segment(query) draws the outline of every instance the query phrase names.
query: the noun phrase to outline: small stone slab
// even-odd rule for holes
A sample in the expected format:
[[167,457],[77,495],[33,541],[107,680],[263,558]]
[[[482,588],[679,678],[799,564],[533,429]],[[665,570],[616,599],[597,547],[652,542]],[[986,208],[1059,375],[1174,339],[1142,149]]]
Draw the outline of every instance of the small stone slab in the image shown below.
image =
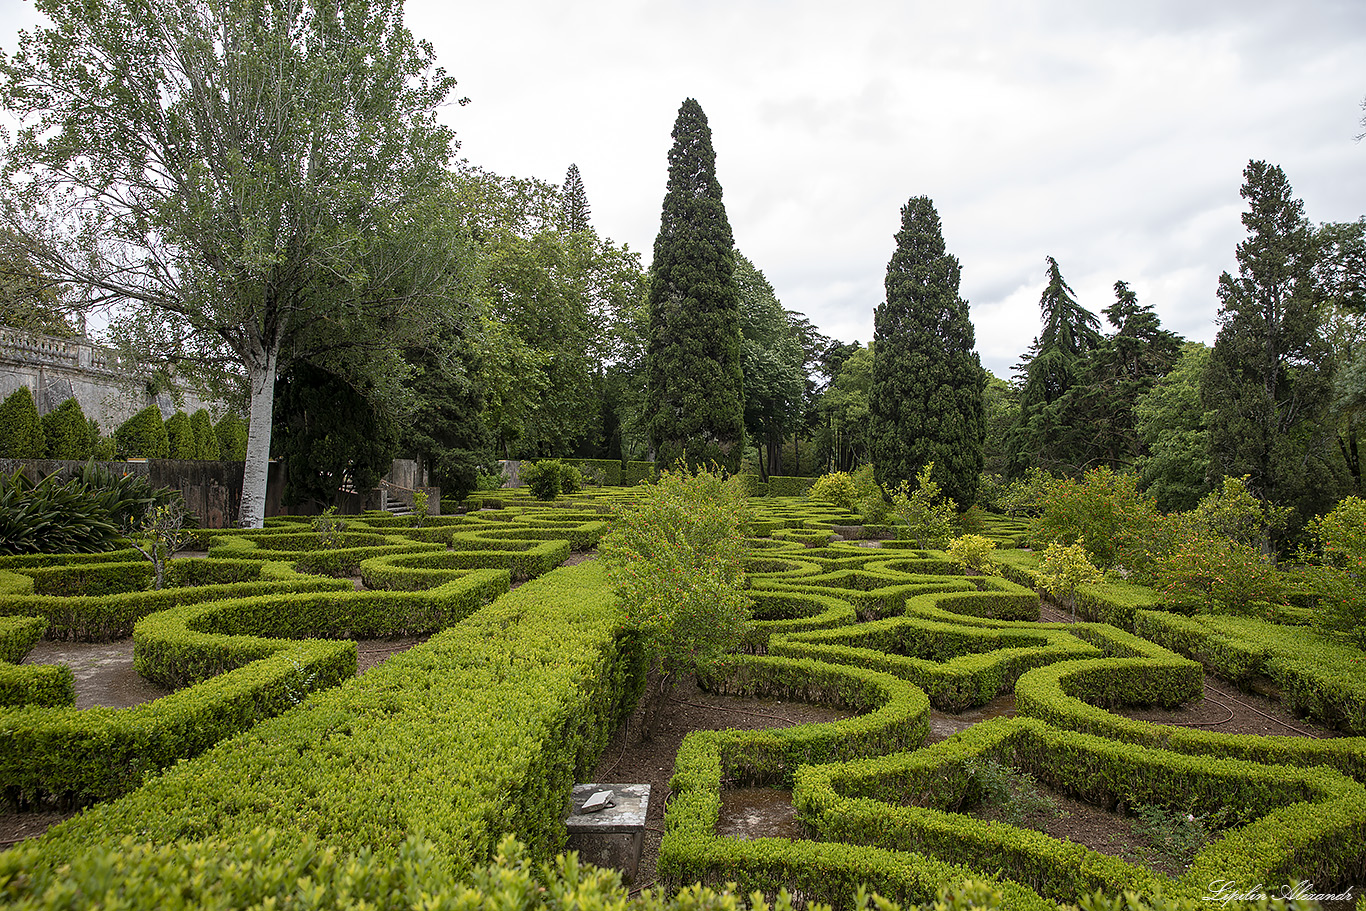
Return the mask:
[[[569,838],[569,848],[578,852],[581,860],[595,865],[619,870],[627,883],[634,883],[643,844],[643,837],[651,787],[647,784],[608,784],[586,783],[575,785],[571,795],[571,810],[566,822]],[[596,793],[609,790],[613,792],[612,805],[596,811],[583,812],[583,804]]]

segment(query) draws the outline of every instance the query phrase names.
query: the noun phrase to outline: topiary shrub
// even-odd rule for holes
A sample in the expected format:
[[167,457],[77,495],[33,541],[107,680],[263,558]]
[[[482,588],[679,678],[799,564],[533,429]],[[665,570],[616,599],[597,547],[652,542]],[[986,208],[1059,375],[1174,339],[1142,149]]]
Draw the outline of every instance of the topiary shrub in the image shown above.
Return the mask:
[[[520,477],[536,499],[546,501],[554,500],[561,492],[574,492],[565,490],[564,484],[567,467],[558,459],[548,459],[521,465]],[[581,475],[578,480],[578,488],[583,485]]]
[[213,461],[219,459],[220,446],[218,438],[210,416],[206,409],[201,408],[195,411],[190,417],[190,422],[196,446],[195,459]]
[[114,433],[116,455],[120,458],[149,458],[163,459],[169,457],[170,449],[168,435],[158,406],[150,405],[119,426]]
[[198,449],[193,428],[188,415],[183,411],[177,411],[165,424],[165,430],[168,438],[169,458],[180,460],[192,460],[196,458]]
[[0,456],[21,459],[40,459],[45,457],[46,449],[42,424],[31,392],[27,386],[20,386],[0,404]]
[[69,398],[42,419],[42,427],[46,445],[46,458],[62,460],[84,460],[91,456],[90,422],[86,418],[76,398]]
[[230,411],[222,417],[214,428],[219,448],[219,459],[230,461],[244,461],[246,456],[248,425],[234,412]]

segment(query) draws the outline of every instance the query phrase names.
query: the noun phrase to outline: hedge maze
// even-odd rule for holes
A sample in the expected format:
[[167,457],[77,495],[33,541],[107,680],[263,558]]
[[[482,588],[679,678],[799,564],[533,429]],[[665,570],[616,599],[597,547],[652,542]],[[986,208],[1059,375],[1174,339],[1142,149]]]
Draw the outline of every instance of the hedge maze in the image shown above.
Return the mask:
[[[323,895],[370,896],[376,907],[442,906],[511,833],[539,860],[561,851],[569,787],[588,774],[640,691],[642,666],[597,562],[561,565],[596,544],[631,488],[600,488],[545,505],[512,490],[474,499],[477,511],[414,522],[373,513],[354,520],[330,548],[305,522],[273,519],[264,530],[201,533],[202,558],[174,560],[165,589],[149,592],[150,567],[130,554],[0,560],[0,783],[11,803],[90,805],[84,813],[0,855],[0,900],[28,908],[80,907],[99,895],[180,895],[186,907],[245,904],[288,893],[305,866]],[[1215,879],[1265,886],[1305,879],[1322,888],[1366,884],[1366,655],[1297,626],[1165,611],[1155,593],[1129,586],[1084,589],[1078,624],[1041,622],[1029,553],[1002,551],[999,575],[967,575],[938,552],[917,550],[843,512],[797,497],[756,497],[748,572],[756,616],[741,655],[702,683],[717,693],[797,699],[854,711],[846,720],[777,730],[693,732],[684,742],[674,769],[657,876],[670,889],[699,881],[849,907],[860,884],[903,902],[927,902],[948,882],[992,880],[1008,908],[1053,909],[1096,892],[1133,891],[1199,902]],[[983,761],[1004,763],[1073,798],[1105,808],[1171,807],[1212,820],[1218,832],[1178,876],[971,812]],[[1200,697],[1206,668],[1234,683],[1273,680],[1288,705],[1343,734],[1329,739],[1228,734],[1131,720],[1111,710],[1126,705],[1173,707]],[[39,637],[134,640],[138,671],[176,692],[137,709],[76,711],[69,669],[16,664]],[[715,834],[726,787],[786,788],[810,839],[738,839]],[[959,713],[1014,692],[1015,715],[977,725],[926,747],[931,710]],[[431,637],[357,678],[354,638]],[[169,885],[188,866],[217,872],[200,884]],[[1008,549],[1019,531],[1003,520],[985,531]]]

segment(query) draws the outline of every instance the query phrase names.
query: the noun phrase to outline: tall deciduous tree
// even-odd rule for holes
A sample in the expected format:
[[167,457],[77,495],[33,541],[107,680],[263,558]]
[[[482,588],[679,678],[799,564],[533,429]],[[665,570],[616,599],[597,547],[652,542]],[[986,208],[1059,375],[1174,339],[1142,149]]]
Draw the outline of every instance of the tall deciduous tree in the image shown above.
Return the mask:
[[435,65],[431,45],[415,42],[403,23],[401,0],[95,0],[82,4],[36,0],[53,25],[21,36],[17,53],[0,61],[0,102],[24,122],[6,157],[7,190],[4,214],[14,231],[0,238],[0,260],[24,255],[44,274],[83,290],[87,305],[136,301],[169,336],[163,350],[187,354],[218,353],[248,384],[251,415],[241,515],[244,525],[262,524],[275,377],[292,360],[378,339],[395,330],[416,331],[448,281],[450,249],[441,239],[442,214],[430,202],[446,180],[454,135],[433,117],[455,82]]
[[1335,448],[1325,418],[1332,393],[1331,350],[1321,334],[1321,310],[1313,272],[1316,260],[1313,232],[1283,170],[1264,161],[1251,161],[1245,169],[1241,194],[1249,206],[1241,217],[1249,235],[1237,246],[1238,275],[1224,274],[1219,278],[1219,329],[1201,389],[1201,400],[1210,414],[1210,458],[1214,476],[1249,477],[1248,487],[1261,499],[1275,505],[1297,507],[1299,524],[1332,508],[1339,486]]
[[782,307],[773,288],[763,274],[742,254],[737,251],[734,277],[738,299],[742,334],[745,425],[749,439],[761,449],[760,475],[783,474],[781,452],[788,432],[794,428],[801,414],[805,389],[804,352],[788,314]]
[[1063,278],[1056,260],[1048,255],[1048,281],[1040,300],[1043,327],[1017,371],[1022,380],[1019,417],[1010,437],[1007,469],[1010,477],[1020,477],[1031,466],[1075,468],[1071,465],[1058,465],[1050,453],[1060,436],[1059,403],[1077,380],[1087,355],[1102,342],[1097,317],[1078,303],[1073,291]]
[[667,464],[680,457],[694,465],[713,460],[735,471],[743,454],[744,418],[741,335],[734,279],[734,243],[715,170],[715,155],[705,114],[696,100],[689,98],[681,105],[672,135],[675,142],[669,153],[669,179],[651,268],[649,335],[647,345],[647,423],[658,460]]
[[590,209],[581,175],[576,164],[571,164],[567,171],[563,187],[560,213],[565,230],[573,233],[590,229]]
[[869,398],[871,455],[879,482],[890,489],[903,482],[914,485],[922,468],[933,461],[936,480],[945,494],[964,509],[974,503],[983,461],[985,375],[974,347],[975,339],[967,302],[959,296],[961,269],[958,259],[946,252],[939,216],[930,198],[923,196],[911,198],[901,210],[902,222],[885,280],[886,300],[875,311],[873,375]]

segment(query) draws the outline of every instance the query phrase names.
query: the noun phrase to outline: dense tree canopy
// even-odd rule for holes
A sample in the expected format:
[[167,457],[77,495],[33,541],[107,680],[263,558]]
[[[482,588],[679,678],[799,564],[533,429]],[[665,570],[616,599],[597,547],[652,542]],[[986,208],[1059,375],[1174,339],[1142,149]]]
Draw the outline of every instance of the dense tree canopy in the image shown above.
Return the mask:
[[651,269],[649,296],[650,317],[647,356],[646,421],[658,460],[667,464],[680,457],[695,465],[713,460],[735,471],[743,454],[744,416],[741,333],[734,281],[734,242],[716,174],[710,127],[699,103],[690,97],[681,105],[672,135],[675,142],[669,153],[669,177]]
[[885,279],[886,301],[875,310],[873,374],[869,397],[871,454],[879,482],[890,489],[903,482],[914,483],[922,467],[934,463],[934,479],[948,497],[964,508],[973,504],[983,461],[984,410],[983,397],[985,378],[975,347],[974,333],[967,302],[959,296],[961,268],[956,258],[946,252],[939,216],[930,198],[922,196],[910,199],[902,209],[902,223]]
[[743,382],[747,438],[763,452],[759,462],[760,475],[784,474],[781,456],[784,442],[789,432],[795,429],[801,417],[807,375],[804,367],[805,353],[788,313],[783,309],[770,282],[745,256],[737,251],[734,276],[743,342]]

